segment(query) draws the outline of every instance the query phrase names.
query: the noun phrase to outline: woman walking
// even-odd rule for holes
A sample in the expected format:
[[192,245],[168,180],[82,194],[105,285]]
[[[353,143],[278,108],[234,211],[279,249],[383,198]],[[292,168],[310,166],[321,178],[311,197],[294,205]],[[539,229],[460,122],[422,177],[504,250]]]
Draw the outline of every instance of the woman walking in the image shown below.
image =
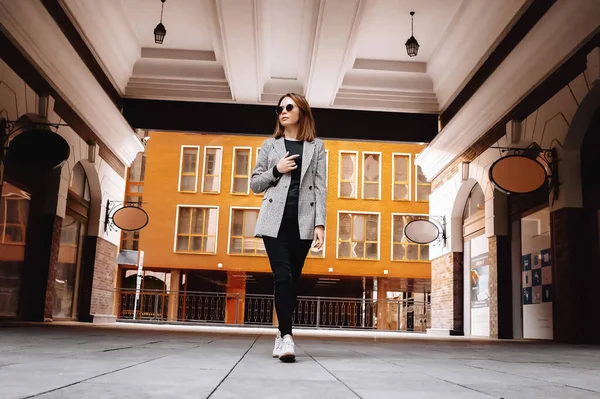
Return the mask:
[[316,249],[322,249],[326,214],[326,174],[325,151],[323,141],[316,138],[314,119],[308,103],[302,95],[294,93],[288,93],[281,98],[276,109],[277,119],[274,136],[266,140],[263,144],[250,183],[253,192],[258,193],[265,192],[255,229],[255,236],[262,237],[268,256],[274,278],[274,288],[275,304],[279,325],[279,330],[275,340],[273,356],[285,362],[293,362],[295,358],[294,342],[292,336],[292,318],[296,300],[296,290],[307,254],[313,244]]

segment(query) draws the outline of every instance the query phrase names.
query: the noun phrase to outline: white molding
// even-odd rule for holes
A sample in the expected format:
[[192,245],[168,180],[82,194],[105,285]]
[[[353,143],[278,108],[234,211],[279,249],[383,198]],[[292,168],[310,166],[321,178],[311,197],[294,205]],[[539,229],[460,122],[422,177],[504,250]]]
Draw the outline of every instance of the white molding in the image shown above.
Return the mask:
[[[339,150],[338,155],[338,182],[337,199],[358,199],[358,179],[359,165],[358,167],[359,159],[359,152],[350,150]],[[342,172],[342,154],[355,154],[356,163],[354,166],[354,182],[356,189],[356,195],[352,197],[342,197],[341,194]]]
[[[336,259],[348,260],[359,261],[381,261],[381,222],[382,224],[381,212],[352,211],[350,210],[337,210],[336,231]],[[339,258],[339,245],[340,241],[339,237],[340,219],[340,213],[349,214],[374,215],[378,215],[378,235],[377,239],[378,249],[377,259],[369,259],[345,258]],[[350,241],[352,241],[352,233],[353,229],[352,218],[351,221],[351,226]],[[366,245],[365,247],[365,255],[366,253]],[[365,242],[367,241],[365,235]]]
[[[392,174],[391,187],[392,185],[391,200],[394,202],[412,202],[412,168],[413,164],[412,159],[413,153],[408,153],[394,152],[390,155],[392,155]],[[407,172],[408,182],[408,188],[409,192],[408,199],[404,200],[396,200],[394,196],[395,182],[395,156],[404,156],[408,158],[408,168]]]
[[[204,151],[202,175],[202,179],[201,192],[208,194],[220,194],[221,190],[222,178],[222,173],[223,155],[224,153],[223,146],[205,146]],[[221,153],[220,154],[220,159],[218,168],[219,178],[219,182],[218,187],[216,192],[205,192],[204,187],[205,176],[206,170],[206,163],[207,149],[219,149]]]
[[[198,180],[199,162],[200,146],[196,145],[181,145],[180,154],[179,180],[178,185],[178,192],[187,193],[197,193]],[[194,148],[197,150],[196,157],[195,183],[193,191],[181,191],[181,183],[183,168],[183,156],[185,148]]]
[[138,152],[144,151],[144,147],[121,113],[101,87],[61,30],[56,24],[41,2],[37,1],[0,1],[0,26],[40,71],[50,84],[118,158],[127,166],[132,163]]
[[592,35],[599,30],[597,15],[600,15],[600,2],[593,0],[581,0],[576,2],[567,0],[558,0],[507,57],[465,105],[416,159],[416,163],[421,166],[427,179],[431,180],[473,144],[574,53]]
[[[382,152],[366,151],[362,151],[362,174],[361,178],[362,182],[362,186],[361,199],[364,200],[381,200],[382,184],[382,170],[383,156]],[[378,194],[378,198],[365,198],[364,194],[365,190],[364,191],[365,183],[365,156],[369,155],[379,155],[379,160],[378,164],[379,168]]]
[[[230,194],[238,196],[243,195],[250,195],[250,182],[252,162],[252,157],[253,147],[249,146],[234,146],[232,153],[232,164],[231,177]],[[234,181],[236,166],[236,154],[237,150],[249,150],[248,169],[247,173],[248,177],[247,189],[246,193],[237,193],[233,192],[234,186]]]

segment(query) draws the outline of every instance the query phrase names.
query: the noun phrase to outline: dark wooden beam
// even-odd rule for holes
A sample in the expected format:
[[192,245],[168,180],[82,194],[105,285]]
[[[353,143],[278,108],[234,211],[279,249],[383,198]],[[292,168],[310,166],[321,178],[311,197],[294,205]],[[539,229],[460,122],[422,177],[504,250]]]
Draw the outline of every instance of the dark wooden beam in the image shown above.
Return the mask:
[[442,129],[451,120],[491,75],[503,61],[514,49],[552,6],[556,0],[534,0],[527,9],[516,22],[511,29],[492,52],[459,93],[440,116],[440,122]]
[[[170,101],[131,99],[124,98],[124,116],[132,127],[154,130],[267,135],[273,132],[276,120],[275,106]],[[419,114],[312,108],[318,136],[325,138],[375,140],[413,142],[429,142],[437,133],[437,114]]]
[[99,63],[74,25],[71,21],[58,0],[41,0],[42,3],[78,54],[103,89],[119,110],[122,108],[122,99],[118,91]]

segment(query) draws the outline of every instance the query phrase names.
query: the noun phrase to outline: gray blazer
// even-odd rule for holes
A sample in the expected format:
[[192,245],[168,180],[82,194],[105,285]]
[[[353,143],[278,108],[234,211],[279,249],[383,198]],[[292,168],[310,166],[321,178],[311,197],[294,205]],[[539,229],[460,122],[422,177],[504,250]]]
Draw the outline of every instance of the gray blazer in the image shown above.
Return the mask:
[[[284,139],[268,138],[262,145],[257,162],[251,177],[250,186],[253,192],[258,193],[265,192],[255,229],[255,236],[260,237],[264,236],[276,238],[280,228],[291,177],[290,173],[284,174],[277,179],[273,174],[273,168],[287,152]],[[312,142],[304,142],[302,160],[302,166],[299,193],[299,227],[301,239],[310,240],[314,239],[314,228],[320,225],[325,226],[326,218],[326,199],[327,195],[326,182],[326,162],[324,144],[322,140],[316,139]]]

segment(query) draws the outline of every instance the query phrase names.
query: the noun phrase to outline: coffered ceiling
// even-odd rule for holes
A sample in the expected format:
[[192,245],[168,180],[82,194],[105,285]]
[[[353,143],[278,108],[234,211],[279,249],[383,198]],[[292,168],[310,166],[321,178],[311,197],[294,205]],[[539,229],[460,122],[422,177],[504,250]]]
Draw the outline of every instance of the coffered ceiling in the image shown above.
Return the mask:
[[[163,45],[154,44],[153,30],[160,20],[161,4],[159,0],[60,0],[61,4],[123,98],[134,98],[254,104],[273,103],[285,92],[293,91],[305,94],[313,107],[428,113],[442,112],[508,30],[531,0],[178,0],[166,0],[163,21],[167,31]],[[420,45],[418,57],[409,58],[404,44],[410,35],[410,11],[415,11],[414,34]]]

